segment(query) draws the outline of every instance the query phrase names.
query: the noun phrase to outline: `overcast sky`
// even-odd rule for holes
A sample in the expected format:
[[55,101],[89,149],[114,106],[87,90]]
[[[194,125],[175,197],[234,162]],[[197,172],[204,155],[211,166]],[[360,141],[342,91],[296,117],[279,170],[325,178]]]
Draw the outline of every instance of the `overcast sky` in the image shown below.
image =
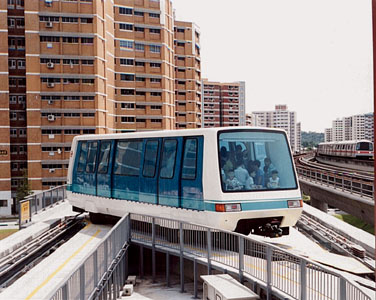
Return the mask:
[[287,104],[290,111],[295,111],[304,131],[312,131],[323,132],[325,128],[331,127],[331,121],[337,118],[373,111],[372,68],[372,35],[371,0],[182,0],[172,0],[176,13],[177,20],[192,21],[199,26],[201,33],[201,41],[202,77],[215,81],[246,81],[246,111],[274,110],[275,104]]

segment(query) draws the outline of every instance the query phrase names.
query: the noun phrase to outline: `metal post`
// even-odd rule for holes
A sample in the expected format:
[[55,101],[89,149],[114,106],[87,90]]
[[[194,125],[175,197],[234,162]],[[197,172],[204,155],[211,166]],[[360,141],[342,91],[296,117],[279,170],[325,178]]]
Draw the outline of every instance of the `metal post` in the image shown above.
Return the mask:
[[[306,300],[307,298],[307,276],[306,261],[302,259],[300,263],[300,286],[301,290],[300,291],[300,299],[302,300]],[[341,298],[339,299],[343,299],[345,298]]]
[[193,262],[194,276],[194,299],[198,299],[198,278],[197,265],[197,261],[195,257]]
[[18,206],[19,216],[19,230],[23,229],[22,228],[21,221],[21,202],[18,202]]
[[166,277],[167,287],[170,287],[170,256],[168,252],[166,252]]
[[62,288],[62,300],[68,300],[68,283],[66,283]]
[[268,244],[266,247],[267,269],[267,300],[271,300],[272,298],[272,292],[271,288],[272,282],[272,250],[270,246]]
[[45,192],[43,192],[42,195],[42,209],[45,210],[46,205],[45,196]]
[[98,284],[99,279],[98,278],[98,250],[96,250],[93,255],[93,269],[94,275],[93,273],[94,279],[94,286],[97,286]]
[[80,268],[79,272],[80,280],[80,300],[85,300],[85,267],[83,264]]
[[211,231],[209,227],[207,230],[207,263],[208,271],[208,275],[211,275]]
[[108,242],[106,239],[104,242],[104,267],[106,271],[108,268]]
[[340,289],[339,293],[340,291],[339,299],[347,299],[346,296],[347,298],[346,291],[346,280],[342,277],[340,277]]
[[50,193],[50,207],[54,206],[53,205],[53,191],[51,188]]
[[244,238],[240,236],[239,237],[239,280],[243,285],[244,280],[243,276],[244,264]]
[[142,279],[144,276],[144,258],[143,251],[143,247],[141,244],[140,249],[140,278]]
[[156,281],[156,263],[155,254],[156,256],[155,249],[155,219],[153,216],[152,221],[152,273],[153,283],[157,282]]
[[37,200],[37,195],[34,195],[34,201],[35,211],[35,215],[38,211]]
[[180,221],[179,226],[179,230],[180,248],[180,292],[183,293],[184,293],[184,253],[183,255],[184,247],[184,236],[183,225]]

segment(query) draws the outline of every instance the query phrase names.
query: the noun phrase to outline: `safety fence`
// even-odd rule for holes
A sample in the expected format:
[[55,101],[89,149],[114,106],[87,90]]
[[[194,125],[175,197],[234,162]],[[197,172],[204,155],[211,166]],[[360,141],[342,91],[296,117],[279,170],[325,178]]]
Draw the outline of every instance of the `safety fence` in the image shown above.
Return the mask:
[[39,193],[28,196],[24,199],[19,202],[19,226],[20,228],[26,223],[30,222],[33,215],[50,207],[57,203],[66,199],[66,185],[62,185]]
[[305,167],[298,166],[297,171],[298,175],[313,182],[315,182],[344,192],[348,192],[352,194],[355,194],[361,197],[373,198],[374,192],[373,182],[369,182],[342,175],[335,174],[335,173],[323,170],[318,170],[312,169]]
[[127,272],[127,253],[129,237],[129,215],[125,215],[112,229],[103,240],[99,247],[88,256],[81,265],[66,278],[65,281],[48,299],[55,300],[64,300],[75,299],[84,300],[88,299],[92,300],[96,299],[107,300],[118,299],[120,296],[120,292],[124,284]]
[[274,295],[279,295],[284,299],[284,294],[292,298],[304,300],[309,299],[358,300],[368,300],[373,299],[362,290],[356,283],[322,265],[296,255],[291,254],[287,251],[266,243],[256,241],[248,237],[238,234],[173,220],[142,215],[130,214],[131,235],[130,239],[131,243],[147,245],[153,249],[159,249],[165,253],[167,248],[172,253],[189,258],[193,257],[200,258],[208,267],[209,272],[216,265],[226,266],[231,270],[236,270],[241,282],[245,279],[263,282],[269,299]]
[[[191,259],[207,266],[208,274],[213,269],[217,268],[237,274],[240,281],[253,281],[264,287],[268,299],[272,299],[272,295],[285,299],[286,295],[294,299],[369,300],[374,299],[363,291],[358,284],[338,273],[320,264],[290,253],[288,251],[243,235],[170,219],[134,214],[128,214],[121,219],[105,237],[99,247],[88,256],[81,265],[68,276],[60,287],[48,298],[54,300],[77,299],[118,299],[128,271],[127,266],[127,248],[129,244],[141,245],[152,248],[152,269],[155,274],[155,251],[161,251],[173,255],[180,256],[181,266],[184,258]],[[43,195],[34,195],[33,199],[46,199],[46,195],[56,195],[55,200],[66,197],[64,185],[58,192],[45,191]],[[197,296],[197,283],[198,277],[195,272],[195,294]],[[184,271],[181,275],[181,281],[184,281]]]

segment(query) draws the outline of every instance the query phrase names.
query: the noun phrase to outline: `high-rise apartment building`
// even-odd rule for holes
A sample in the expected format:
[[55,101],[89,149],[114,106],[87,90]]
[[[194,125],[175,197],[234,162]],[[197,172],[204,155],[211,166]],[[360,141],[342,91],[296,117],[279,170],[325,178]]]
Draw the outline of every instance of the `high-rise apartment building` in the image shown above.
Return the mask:
[[230,83],[212,82],[204,79],[202,84],[203,88],[203,127],[212,127],[235,126],[246,126],[245,113],[245,82],[236,82]]
[[175,21],[174,25],[175,41],[174,39],[175,59],[175,105],[176,109],[175,113],[176,117],[176,128],[201,128],[201,112],[202,106],[201,89],[201,70],[200,47],[200,32],[198,26],[190,22]]
[[361,114],[343,118],[332,121],[332,128],[325,128],[325,142],[339,141],[356,140],[360,140],[364,139],[374,141],[374,136],[373,132],[374,124],[374,120],[373,113],[369,113],[367,114]]
[[343,141],[344,137],[344,123],[342,119],[337,119],[332,121],[332,140],[335,141]]
[[74,135],[97,133],[115,133],[140,130],[176,129],[176,112],[179,128],[190,128],[199,127],[201,123],[201,71],[199,33],[198,27],[191,23],[174,21],[172,3],[168,0],[116,0],[112,1],[92,0],[42,0],[36,1],[8,0],[0,2],[0,39],[7,42],[0,43],[0,128],[1,132],[0,143],[0,214],[9,214],[10,205],[23,178],[24,170],[34,191],[45,189],[65,183],[71,143]]
[[252,113],[246,113],[246,126],[251,126],[256,127],[260,126],[259,123],[260,123],[259,121],[259,117],[256,115]]
[[301,138],[300,123],[297,122],[296,112],[288,111],[287,105],[276,105],[274,111],[260,111],[252,112],[252,114],[256,115],[258,119],[258,126],[262,127],[277,128],[285,130],[289,139],[292,151],[300,151],[301,143]]

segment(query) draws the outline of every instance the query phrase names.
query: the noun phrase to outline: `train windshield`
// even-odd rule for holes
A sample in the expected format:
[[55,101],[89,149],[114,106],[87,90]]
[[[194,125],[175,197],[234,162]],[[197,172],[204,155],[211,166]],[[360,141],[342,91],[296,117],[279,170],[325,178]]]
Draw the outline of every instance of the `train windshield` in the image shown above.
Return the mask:
[[373,144],[368,142],[361,142],[357,143],[357,149],[355,150],[362,150],[373,151]]
[[220,132],[219,137],[219,155],[221,170],[222,191],[227,192],[270,190],[297,189],[297,184],[290,151],[285,134],[280,132],[245,130],[235,130],[228,132]]

